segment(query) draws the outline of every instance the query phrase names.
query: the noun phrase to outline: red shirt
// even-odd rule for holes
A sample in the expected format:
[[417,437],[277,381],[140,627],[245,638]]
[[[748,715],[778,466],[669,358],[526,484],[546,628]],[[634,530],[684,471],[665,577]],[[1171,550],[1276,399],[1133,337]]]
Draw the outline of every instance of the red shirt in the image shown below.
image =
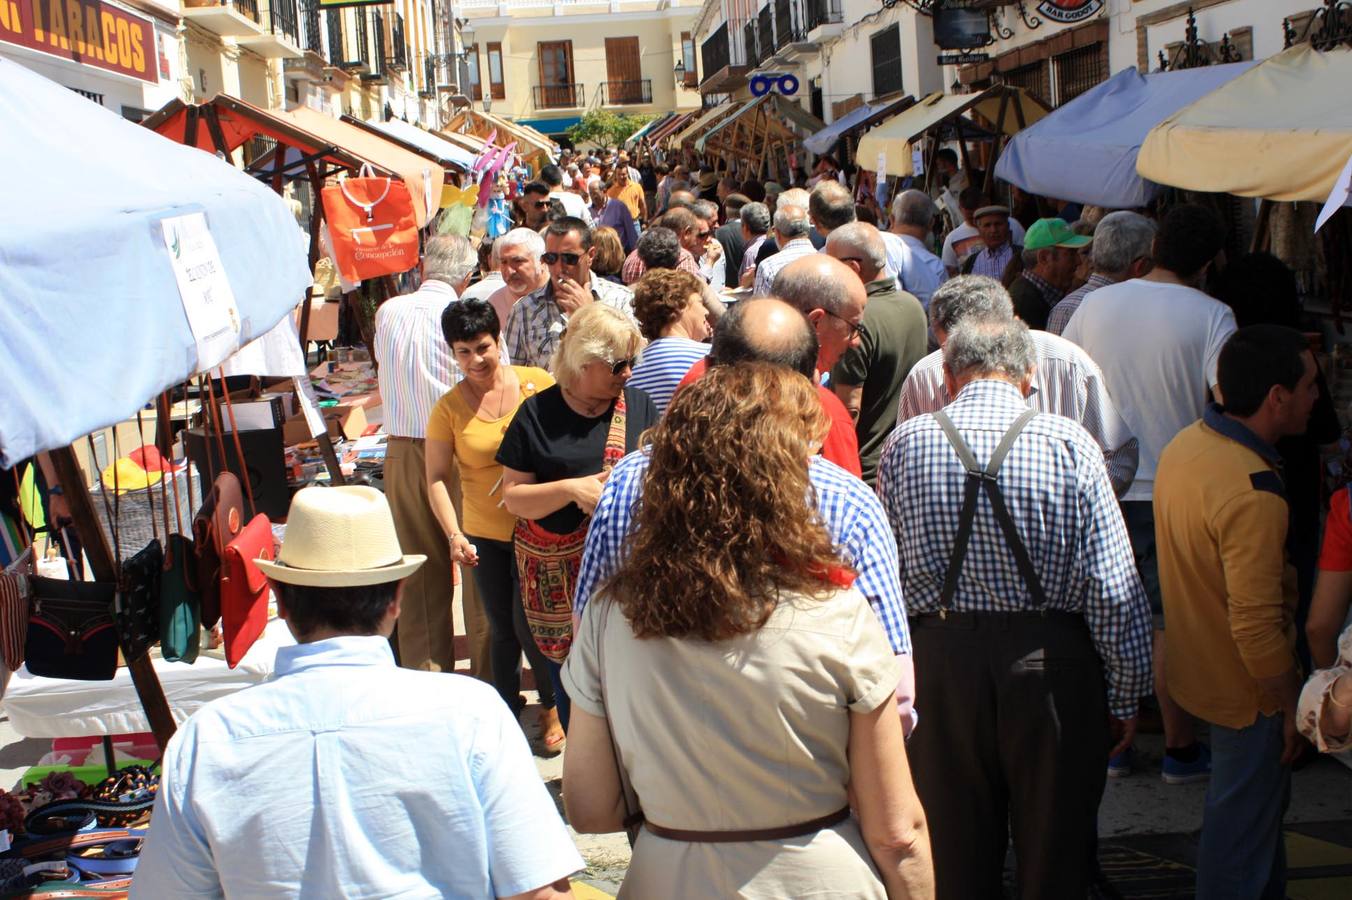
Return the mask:
[[1352,571],[1352,516],[1349,512],[1349,489],[1345,486],[1332,496],[1326,522],[1324,538],[1318,568],[1327,571]]
[[[858,477],[862,477],[858,440],[854,422],[847,409],[834,392],[818,383],[817,387],[821,404],[830,421],[830,428],[821,447],[820,455]],[[707,359],[702,359],[695,363],[678,384],[677,390],[701,378],[708,369]]]

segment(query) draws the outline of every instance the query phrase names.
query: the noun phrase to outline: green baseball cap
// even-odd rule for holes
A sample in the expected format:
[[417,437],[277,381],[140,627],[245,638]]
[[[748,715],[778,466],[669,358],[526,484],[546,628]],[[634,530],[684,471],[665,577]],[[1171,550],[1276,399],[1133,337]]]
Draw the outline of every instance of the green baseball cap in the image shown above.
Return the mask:
[[1044,218],[1038,220],[1027,230],[1023,245],[1025,250],[1038,250],[1057,246],[1071,248],[1079,248],[1091,243],[1092,237],[1074,234],[1066,222],[1059,218]]

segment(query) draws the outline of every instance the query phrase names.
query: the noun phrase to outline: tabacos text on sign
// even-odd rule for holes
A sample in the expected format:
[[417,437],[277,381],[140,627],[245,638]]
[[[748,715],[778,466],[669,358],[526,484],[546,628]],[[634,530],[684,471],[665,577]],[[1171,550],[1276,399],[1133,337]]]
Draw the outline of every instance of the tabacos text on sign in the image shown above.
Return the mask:
[[97,0],[0,0],[0,41],[38,51],[60,58],[130,76],[155,84],[159,80],[156,66],[154,26],[149,20]]

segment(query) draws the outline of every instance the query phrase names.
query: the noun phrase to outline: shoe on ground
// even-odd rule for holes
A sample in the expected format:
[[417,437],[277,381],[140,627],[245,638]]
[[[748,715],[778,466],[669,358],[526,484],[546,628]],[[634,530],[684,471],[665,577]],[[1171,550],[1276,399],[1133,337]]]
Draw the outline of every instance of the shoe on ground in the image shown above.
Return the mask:
[[1120,778],[1129,776],[1133,772],[1134,752],[1133,747],[1128,747],[1121,752],[1110,757],[1107,769],[1107,776],[1111,778]]
[[1211,773],[1211,753],[1207,744],[1198,744],[1199,752],[1197,758],[1191,762],[1183,763],[1165,753],[1162,768],[1162,779],[1166,784],[1181,785],[1207,781]]

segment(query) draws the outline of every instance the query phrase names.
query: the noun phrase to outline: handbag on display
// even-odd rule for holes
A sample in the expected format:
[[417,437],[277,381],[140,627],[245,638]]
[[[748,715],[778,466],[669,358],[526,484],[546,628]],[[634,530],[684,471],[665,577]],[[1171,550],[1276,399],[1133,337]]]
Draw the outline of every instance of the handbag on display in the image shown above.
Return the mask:
[[322,188],[322,201],[336,266],[346,281],[354,282],[385,275],[403,273],[419,264],[419,240],[412,196],[406,183],[389,177],[376,177],[370,165],[362,165],[359,177],[351,178],[340,175],[336,183]]
[[170,661],[194,662],[199,653],[201,633],[201,596],[197,589],[199,583],[194,540],[175,532],[169,536],[166,546],[162,581],[159,602],[159,637],[163,659]]
[[117,665],[118,636],[113,619],[113,604],[117,586],[109,583],[67,581],[34,576],[31,581],[33,595],[26,633],[25,662],[29,672],[38,676],[79,680],[109,680],[114,677]]
[[114,603],[114,621],[127,663],[140,659],[159,639],[159,609],[164,560],[163,550],[159,538],[154,538],[145,548],[121,563],[121,577]]
[[275,552],[271,523],[265,515],[258,513],[225,549],[220,586],[221,590],[221,617],[227,665],[235,668],[265,629],[268,619],[269,584],[266,577],[253,562],[258,559],[274,560]]
[[31,579],[34,574],[34,551],[31,545],[0,574],[0,653],[3,657],[3,665],[10,671],[16,671],[23,665],[26,633],[32,592]]

